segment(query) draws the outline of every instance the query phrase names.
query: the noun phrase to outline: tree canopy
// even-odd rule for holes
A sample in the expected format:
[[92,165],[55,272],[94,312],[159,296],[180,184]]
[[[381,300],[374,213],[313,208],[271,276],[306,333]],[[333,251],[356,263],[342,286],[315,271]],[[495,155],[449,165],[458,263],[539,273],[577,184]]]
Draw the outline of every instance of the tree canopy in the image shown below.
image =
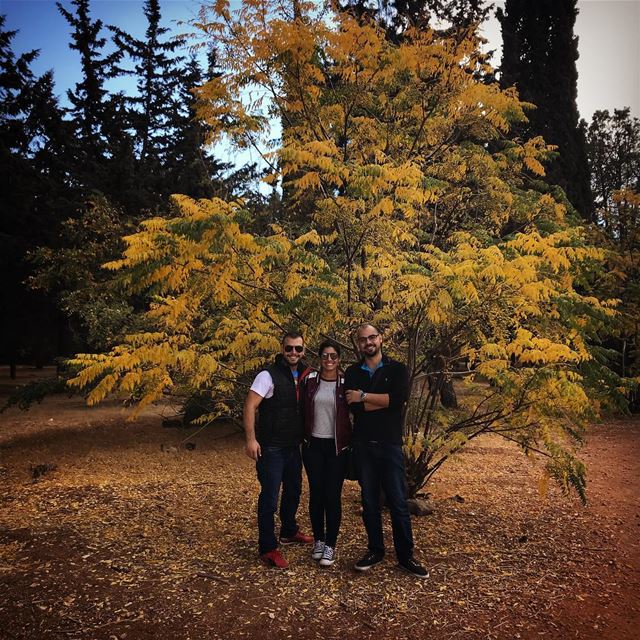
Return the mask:
[[[206,390],[219,402],[213,415],[230,410],[233,393],[277,346],[277,332],[293,325],[303,328],[310,343],[328,335],[348,346],[352,327],[366,319],[384,328],[387,349],[409,363],[414,392],[405,420],[405,444],[411,492],[416,492],[447,459],[473,437],[491,430],[519,443],[527,453],[537,451],[548,458],[547,470],[566,489],[572,486],[584,497],[584,469],[569,446],[607,391],[594,384],[594,363],[588,342],[614,313],[615,301],[582,295],[580,281],[603,260],[603,252],[587,244],[584,232],[570,220],[564,205],[534,187],[551,152],[541,137],[521,141],[509,132],[527,117],[515,91],[478,80],[478,65],[487,65],[474,37],[455,38],[430,30],[406,29],[401,42],[393,42],[379,25],[346,12],[319,13],[312,3],[296,3],[296,15],[278,4],[248,0],[234,13],[224,1],[202,12],[197,27],[217,44],[222,75],[209,80],[198,90],[198,110],[212,141],[225,137],[236,146],[261,148],[273,171],[267,179],[274,185],[289,177],[296,197],[312,198],[312,217],[294,234],[276,222],[264,233],[253,232],[251,208],[240,200],[175,198],[178,216],[145,220],[137,233],[127,236],[124,257],[108,264],[131,292],[144,292],[154,300],[144,315],[144,330],[129,335],[107,354],[77,356],[75,386],[90,387],[89,402],[98,402],[112,392],[135,396],[141,407],[169,391]],[[442,385],[453,375],[461,378],[458,409],[444,411],[439,402]],[[275,117],[291,120],[275,144],[269,122]]]
[[611,328],[613,352],[612,357],[615,369],[624,377],[636,383],[629,385],[629,395],[632,408],[637,409],[640,404],[638,385],[640,381],[640,132],[640,119],[632,117],[629,108],[615,110],[612,115],[607,111],[596,111],[590,124],[582,123],[586,133],[587,149],[592,169],[592,187],[595,198],[596,241],[607,250],[608,269],[606,275],[596,285],[596,292],[600,295],[604,290],[620,300],[619,311]]
[[[121,236],[135,229],[140,220],[153,214],[167,215],[171,208],[169,194],[178,192],[195,197],[247,192],[252,169],[240,168],[225,179],[226,166],[215,160],[211,150],[203,148],[204,124],[195,119],[192,88],[216,69],[203,70],[200,58],[177,56],[177,49],[184,41],[170,38],[161,18],[158,1],[149,0],[143,8],[149,27],[140,40],[117,28],[112,40],[107,26],[92,16],[90,0],[76,0],[57,7],[69,27],[69,46],[78,57],[81,69],[76,83],[67,93],[66,107],[55,96],[54,74],[50,71],[37,78],[31,69],[37,50],[16,56],[12,49],[15,32],[5,31],[3,16],[0,25],[0,152],[4,164],[0,251],[4,274],[2,294],[9,310],[2,319],[0,354],[11,363],[12,375],[18,362],[44,364],[87,348],[103,349],[113,344],[114,337],[135,322],[132,312],[144,303],[129,297],[100,265],[119,256],[123,248]],[[110,81],[126,72],[134,75],[138,89],[131,96],[111,89]],[[209,61],[216,67],[213,49]]]

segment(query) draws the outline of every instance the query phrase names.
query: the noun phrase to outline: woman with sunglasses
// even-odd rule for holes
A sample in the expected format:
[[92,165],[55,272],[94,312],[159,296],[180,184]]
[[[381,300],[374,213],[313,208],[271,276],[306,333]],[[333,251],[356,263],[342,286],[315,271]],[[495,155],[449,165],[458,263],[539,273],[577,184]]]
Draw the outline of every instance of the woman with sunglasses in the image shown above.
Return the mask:
[[303,395],[305,424],[305,441],[303,447],[303,459],[309,482],[310,493],[309,509],[314,538],[312,556],[323,567],[331,566],[335,560],[335,552],[341,519],[341,495],[348,462],[348,454],[352,431],[348,406],[344,394],[344,376],[339,372],[340,356],[340,346],[336,343],[327,339],[319,346],[320,370],[311,372],[306,378]]

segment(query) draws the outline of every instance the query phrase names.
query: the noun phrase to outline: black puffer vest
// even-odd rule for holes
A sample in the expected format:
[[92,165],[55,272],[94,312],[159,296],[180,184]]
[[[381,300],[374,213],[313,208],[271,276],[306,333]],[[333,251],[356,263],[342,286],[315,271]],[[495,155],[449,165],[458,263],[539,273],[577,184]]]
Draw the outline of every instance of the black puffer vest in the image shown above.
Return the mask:
[[[298,393],[290,367],[279,354],[274,363],[267,369],[274,383],[274,392],[272,397],[263,399],[259,406],[257,439],[261,446],[295,446],[301,443],[303,436],[303,422],[302,393]],[[298,365],[298,389],[306,366],[301,361]]]

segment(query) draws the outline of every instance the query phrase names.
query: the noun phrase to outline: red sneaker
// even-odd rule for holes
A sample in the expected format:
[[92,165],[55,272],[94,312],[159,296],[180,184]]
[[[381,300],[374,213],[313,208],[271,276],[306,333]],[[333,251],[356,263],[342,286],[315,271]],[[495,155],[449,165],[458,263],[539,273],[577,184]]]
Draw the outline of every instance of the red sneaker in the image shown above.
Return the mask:
[[313,544],[314,540],[313,536],[305,535],[299,529],[293,536],[289,537],[280,537],[280,543],[283,545],[287,545],[299,543],[300,544]]
[[286,559],[282,555],[278,549],[275,549],[260,556],[261,560],[266,564],[273,566],[280,569],[287,569],[289,565]]

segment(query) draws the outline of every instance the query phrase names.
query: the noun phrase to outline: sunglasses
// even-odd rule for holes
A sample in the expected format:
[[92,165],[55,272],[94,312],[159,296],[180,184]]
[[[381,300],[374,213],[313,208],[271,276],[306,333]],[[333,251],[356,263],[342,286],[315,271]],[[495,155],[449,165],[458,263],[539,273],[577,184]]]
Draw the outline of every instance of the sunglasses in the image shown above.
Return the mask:
[[338,355],[337,353],[328,353],[326,352],[321,354],[321,359],[326,360],[330,359],[333,361],[337,360],[339,356]]
[[302,353],[304,349],[304,346],[296,345],[285,345],[284,347],[284,351],[288,353],[290,353],[295,349],[296,353]]

